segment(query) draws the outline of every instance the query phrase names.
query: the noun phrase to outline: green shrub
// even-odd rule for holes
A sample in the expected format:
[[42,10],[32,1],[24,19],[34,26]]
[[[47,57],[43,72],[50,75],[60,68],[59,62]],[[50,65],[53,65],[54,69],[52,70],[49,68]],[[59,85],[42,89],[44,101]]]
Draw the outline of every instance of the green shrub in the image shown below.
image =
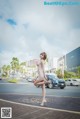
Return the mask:
[[17,83],[19,81],[16,79],[11,79],[9,80],[8,81],[8,82],[13,83]]

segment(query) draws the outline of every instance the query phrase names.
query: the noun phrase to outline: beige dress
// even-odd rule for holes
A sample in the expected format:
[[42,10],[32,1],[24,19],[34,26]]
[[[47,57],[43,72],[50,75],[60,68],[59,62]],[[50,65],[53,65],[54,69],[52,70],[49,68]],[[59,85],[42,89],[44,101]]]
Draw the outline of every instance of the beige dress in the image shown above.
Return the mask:
[[45,78],[44,65],[43,61],[40,60],[37,64],[38,72],[38,79],[41,80],[45,80],[47,78]]

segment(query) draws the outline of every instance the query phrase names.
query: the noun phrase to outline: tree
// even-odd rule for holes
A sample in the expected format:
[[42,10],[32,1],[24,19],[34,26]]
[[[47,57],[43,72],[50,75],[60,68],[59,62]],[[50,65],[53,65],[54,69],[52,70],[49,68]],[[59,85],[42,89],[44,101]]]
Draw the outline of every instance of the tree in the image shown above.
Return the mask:
[[76,74],[73,72],[64,71],[64,78],[75,78]]
[[7,65],[3,65],[2,69],[3,73],[3,74],[1,75],[6,77],[8,75],[7,70]]
[[6,70],[6,65],[3,65],[2,68],[3,74],[1,75],[6,76],[7,75]]
[[10,71],[11,69],[10,65],[7,65],[6,70],[8,74],[8,77],[10,75]]
[[19,63],[19,59],[15,57],[12,58],[11,67],[14,72],[14,74],[19,71],[20,67]]
[[3,73],[2,75],[6,77],[9,76],[11,67],[9,66],[11,65],[3,65],[2,69]]
[[19,65],[23,66],[26,66],[26,62],[23,62]]
[[58,78],[63,78],[62,72],[61,69],[58,69],[56,72]]
[[26,62],[22,62],[20,65],[20,71],[24,77],[24,74],[25,76],[27,71],[26,70],[26,65],[27,63]]
[[76,74],[79,79],[80,77],[80,65],[79,67],[78,65]]

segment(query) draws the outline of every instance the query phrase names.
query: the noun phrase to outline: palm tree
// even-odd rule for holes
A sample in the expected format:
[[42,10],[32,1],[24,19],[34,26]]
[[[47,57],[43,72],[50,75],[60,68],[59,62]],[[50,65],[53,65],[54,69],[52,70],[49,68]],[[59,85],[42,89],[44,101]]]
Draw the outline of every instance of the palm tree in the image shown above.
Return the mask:
[[10,65],[7,65],[6,70],[8,74],[8,77],[10,75],[10,71],[11,69]]
[[56,73],[59,78],[63,78],[63,77],[61,69],[58,69],[56,72]]
[[24,77],[25,74],[26,76],[27,70],[26,72],[26,67],[27,63],[26,62],[22,62],[20,65],[20,71]]
[[19,59],[15,57],[12,58],[11,67],[12,69],[14,74],[19,71],[20,67],[19,63]]
[[3,74],[1,75],[6,76],[7,76],[7,65],[3,65],[2,68]]

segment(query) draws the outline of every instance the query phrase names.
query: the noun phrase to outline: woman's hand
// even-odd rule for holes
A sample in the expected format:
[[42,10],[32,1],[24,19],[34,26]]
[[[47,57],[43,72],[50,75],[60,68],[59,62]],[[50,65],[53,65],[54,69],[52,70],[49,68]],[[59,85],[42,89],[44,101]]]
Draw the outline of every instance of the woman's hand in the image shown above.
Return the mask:
[[40,62],[40,61],[36,59],[35,62],[36,65],[38,66]]
[[33,84],[36,80],[37,79],[33,79],[32,83],[33,81]]
[[37,79],[39,77],[35,77],[37,78],[34,78],[32,82],[34,83]]

